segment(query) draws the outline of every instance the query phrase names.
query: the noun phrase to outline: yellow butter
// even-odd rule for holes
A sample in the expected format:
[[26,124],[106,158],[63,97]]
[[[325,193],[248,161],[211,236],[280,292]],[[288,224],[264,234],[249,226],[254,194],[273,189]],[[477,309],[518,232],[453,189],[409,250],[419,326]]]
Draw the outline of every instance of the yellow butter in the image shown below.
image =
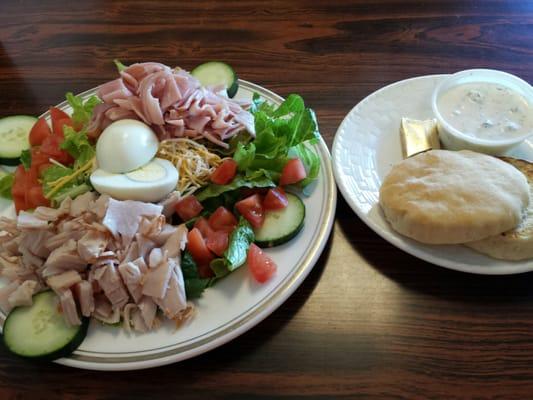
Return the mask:
[[439,149],[440,145],[437,128],[437,123],[435,119],[423,120],[417,120],[403,117],[401,121],[400,134],[402,146],[403,157],[407,158],[419,153],[432,149]]

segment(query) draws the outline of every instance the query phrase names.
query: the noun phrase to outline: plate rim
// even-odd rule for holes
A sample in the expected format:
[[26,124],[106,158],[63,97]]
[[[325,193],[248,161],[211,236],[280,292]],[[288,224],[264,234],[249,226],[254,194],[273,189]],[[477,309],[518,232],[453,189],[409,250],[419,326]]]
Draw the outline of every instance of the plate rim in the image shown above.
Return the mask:
[[[254,327],[272,313],[288,299],[301,284],[313,268],[325,247],[333,227],[337,198],[337,192],[330,152],[322,136],[320,136],[319,142],[315,145],[320,154],[325,182],[324,201],[322,208],[324,222],[317,231],[310,252],[303,256],[300,265],[268,295],[261,299],[249,310],[238,317],[228,326],[194,343],[162,352],[154,352],[128,357],[103,357],[80,354],[76,351],[69,356],[55,360],[55,363],[71,367],[90,370],[115,371],[146,369],[170,364],[188,359],[207,352],[228,342]],[[285,99],[272,91],[254,83],[239,78],[239,86],[249,91],[256,92],[280,103]],[[77,94],[84,97],[94,94],[100,85]],[[61,109],[68,108],[68,103],[64,101],[55,106]],[[49,117],[49,110],[38,117]]]
[[[351,196],[345,176],[342,172],[342,167],[337,157],[338,150],[340,145],[341,137],[346,130],[345,126],[352,115],[357,112],[358,108],[364,103],[379,95],[395,86],[406,85],[413,81],[426,80],[439,80],[451,74],[431,74],[408,78],[388,84],[367,95],[356,104],[345,116],[336,131],[332,147],[332,162],[335,179],[344,199],[360,219],[379,236],[394,246],[411,255],[434,265],[452,270],[457,271],[480,275],[514,275],[533,271],[533,260],[527,264],[515,264],[511,261],[501,261],[506,263],[510,266],[508,270],[502,270],[502,266],[486,269],[481,265],[474,266],[437,257],[418,249],[419,244],[406,242],[402,236],[395,232],[390,232],[384,229],[373,219],[359,207],[357,203]],[[490,260],[494,259],[480,254]]]

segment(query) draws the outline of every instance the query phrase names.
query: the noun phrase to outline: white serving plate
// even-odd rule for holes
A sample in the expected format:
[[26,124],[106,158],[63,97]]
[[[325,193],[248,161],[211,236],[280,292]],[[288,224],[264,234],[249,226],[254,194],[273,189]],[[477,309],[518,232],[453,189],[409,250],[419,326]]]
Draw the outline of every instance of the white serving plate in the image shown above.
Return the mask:
[[[227,342],[252,328],[278,308],[298,287],[313,268],[325,245],[333,224],[336,202],[336,188],[333,176],[329,152],[325,143],[322,139],[315,147],[321,159],[321,170],[312,194],[303,199],[306,207],[306,217],[304,229],[290,242],[267,251],[279,267],[277,273],[270,281],[262,285],[254,283],[245,265],[204,292],[203,296],[195,302],[196,314],[192,320],[178,329],[169,321],[156,330],[145,334],[127,333],[121,328],[105,326],[95,321],[91,321],[88,334],[83,343],[71,356],[59,359],[57,363],[78,368],[98,370],[130,370],[154,367],[172,363],[202,354]],[[279,104],[284,100],[274,93],[257,85],[241,80],[237,99],[250,99],[255,91],[272,103]],[[11,202],[0,200],[0,215],[14,216],[14,208]],[[69,106],[64,101],[58,107],[70,113]],[[82,93],[83,98],[95,93],[96,88]]]
[[[401,117],[420,119],[434,118],[431,107],[431,97],[434,87],[448,75],[431,75],[404,80],[389,85],[369,95],[353,108],[344,119],[337,131],[332,150],[333,165],[335,177],[340,190],[349,205],[364,222],[379,235],[392,244],[410,254],[436,265],[460,271],[481,274],[513,274],[533,271],[533,260],[519,261],[509,261],[497,260],[481,254],[461,245],[428,245],[420,243],[396,233],[385,219],[378,202],[380,183],[395,164],[403,159],[399,131]],[[507,154],[533,162],[533,141],[527,140]]]

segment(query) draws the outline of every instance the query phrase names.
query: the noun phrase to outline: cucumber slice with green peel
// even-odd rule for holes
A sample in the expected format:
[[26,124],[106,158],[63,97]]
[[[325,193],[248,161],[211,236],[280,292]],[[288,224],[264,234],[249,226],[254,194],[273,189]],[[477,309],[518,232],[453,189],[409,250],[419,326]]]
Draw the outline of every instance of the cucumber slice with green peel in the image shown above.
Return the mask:
[[305,213],[305,205],[299,197],[291,193],[286,193],[288,201],[288,205],[284,209],[278,210],[266,211],[265,218],[263,224],[260,229],[255,229],[255,243],[261,247],[273,247],[287,242],[296,236],[302,229],[304,225]]
[[33,126],[38,118],[22,115],[5,117],[0,119],[0,163],[6,165],[18,165],[20,162],[19,158],[23,150],[27,150],[30,146],[29,141],[29,134]]
[[198,79],[203,86],[213,86],[223,84],[227,90],[228,97],[233,98],[238,90],[238,78],[233,68],[228,64],[218,61],[211,61],[201,64],[192,70],[191,74]]
[[53,291],[44,291],[33,296],[33,305],[16,307],[9,313],[3,327],[3,341],[6,347],[13,353],[22,357],[34,359],[53,360],[70,354],[81,344],[87,333],[89,318],[83,318],[81,326],[69,326],[64,319],[59,306],[59,298]]

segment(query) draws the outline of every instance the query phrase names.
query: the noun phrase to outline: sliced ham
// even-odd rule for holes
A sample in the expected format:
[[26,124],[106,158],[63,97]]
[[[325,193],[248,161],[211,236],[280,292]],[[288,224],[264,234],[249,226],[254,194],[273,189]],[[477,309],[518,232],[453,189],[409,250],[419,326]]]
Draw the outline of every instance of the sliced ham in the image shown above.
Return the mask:
[[167,240],[163,246],[162,250],[167,252],[169,258],[176,258],[180,256],[182,250],[184,250],[187,243],[187,236],[188,230],[185,224],[180,224],[171,236]]
[[52,251],[50,255],[44,264],[43,276],[46,277],[59,273],[66,270],[70,270],[83,271],[87,266],[87,262],[82,259],[78,253],[77,248],[77,244],[74,239],[70,239],[68,242]]
[[110,265],[97,269],[96,278],[100,286],[114,308],[118,308],[119,309],[128,303],[129,296],[120,276],[115,267]]
[[144,296],[138,303],[139,310],[145,324],[148,329],[152,329],[154,325],[157,310],[157,306],[153,300],[149,296]]
[[101,294],[98,294],[94,296],[95,306],[92,316],[101,321],[108,324],[114,324],[120,321],[120,308],[113,308],[111,304],[105,295]]
[[32,297],[36,292],[38,285],[36,281],[32,280],[26,280],[15,290],[9,295],[8,300],[10,307],[24,306],[28,306],[32,305]]
[[17,221],[17,227],[19,230],[32,229],[40,229],[47,228],[48,222],[45,220],[39,218],[33,213],[25,211],[21,211],[18,216]]
[[28,249],[32,254],[38,257],[43,258],[48,257],[50,253],[50,249],[46,245],[47,241],[55,235],[48,230],[39,230],[36,232],[25,232],[19,237],[20,241],[19,245],[19,249],[24,248]]
[[105,233],[95,230],[89,230],[85,235],[80,238],[77,243],[77,250],[80,257],[87,263],[91,263],[95,261],[102,253],[105,249],[108,243],[108,237]]
[[[173,137],[189,137],[194,139],[205,138],[222,147],[228,148],[226,141],[244,129],[255,135],[253,115],[247,110],[248,104],[227,98],[226,91],[218,87],[201,87],[200,82],[186,71],[182,69],[172,69],[159,63],[142,63],[131,65],[120,73],[120,77],[101,86],[97,93],[104,103],[96,107],[91,125],[91,131],[100,132],[111,122],[127,117],[135,117],[150,125],[158,135],[160,140]],[[105,110],[104,105],[108,106]]]
[[[15,221],[0,217],[0,277],[7,280],[8,285],[0,289],[0,309],[6,313],[15,306],[32,304],[32,295],[47,288],[53,289],[58,295],[61,309],[68,324],[75,325],[82,323],[80,317],[92,317],[110,324],[117,323],[122,315],[125,320],[125,328],[143,332],[157,328],[160,322],[156,314],[159,307],[165,316],[178,322],[190,316],[192,308],[187,305],[182,274],[179,266],[181,250],[185,248],[188,232],[185,225],[173,226],[167,223],[166,217],[162,214],[163,206],[133,201],[118,201],[105,196],[96,197],[95,193],[87,193],[73,200],[68,199],[62,202],[58,210],[40,206],[33,214],[23,212]],[[151,95],[158,100],[169,84],[168,77],[170,71],[153,64],[146,69],[159,69],[160,78],[152,82]],[[175,80],[174,95],[182,95],[187,91]],[[133,72],[142,74],[142,68]]]
[[[168,288],[163,298],[160,299],[156,298],[154,300],[159,306],[167,318],[172,319],[176,318],[182,310],[183,311],[187,306],[186,297],[183,279],[180,268],[175,268],[172,272],[172,274],[168,284]],[[180,271],[178,276],[178,271]]]
[[63,289],[67,289],[74,285],[82,281],[81,275],[77,271],[73,270],[69,270],[62,273],[49,277],[46,281],[49,287],[58,293],[62,291]]
[[93,312],[95,308],[93,293],[93,288],[91,283],[85,280],[79,282],[75,284],[73,289],[77,299],[80,306],[81,314],[86,317],[90,317]]
[[138,230],[140,221],[142,216],[157,216],[161,214],[162,206],[130,200],[120,201],[110,198],[108,204],[106,213],[103,219],[103,223],[116,238],[121,237],[125,247],[128,246]]
[[155,268],[157,267],[167,260],[168,256],[168,252],[158,247],[157,247],[153,249],[152,250],[149,255],[148,264],[150,268]]
[[96,196],[95,192],[90,191],[76,197],[73,201],[72,199],[71,203],[69,213],[72,217],[77,217],[81,215],[89,209],[89,205],[96,200]]
[[173,264],[169,262],[164,262],[156,268],[150,268],[144,277],[142,293],[145,295],[150,296],[156,298],[163,298],[167,290],[169,281],[171,276]]
[[20,286],[22,282],[15,280],[0,288],[0,309],[4,314],[8,314],[11,309],[13,308],[9,301],[9,298],[13,292],[15,292]]
[[120,274],[131,296],[135,302],[138,302],[142,296],[142,273],[138,265],[131,262],[127,262],[127,263],[119,265],[118,268]]
[[59,296],[60,298],[60,303],[61,309],[67,323],[73,326],[81,325],[81,321],[79,317],[75,301],[71,290],[67,289],[61,292]]

